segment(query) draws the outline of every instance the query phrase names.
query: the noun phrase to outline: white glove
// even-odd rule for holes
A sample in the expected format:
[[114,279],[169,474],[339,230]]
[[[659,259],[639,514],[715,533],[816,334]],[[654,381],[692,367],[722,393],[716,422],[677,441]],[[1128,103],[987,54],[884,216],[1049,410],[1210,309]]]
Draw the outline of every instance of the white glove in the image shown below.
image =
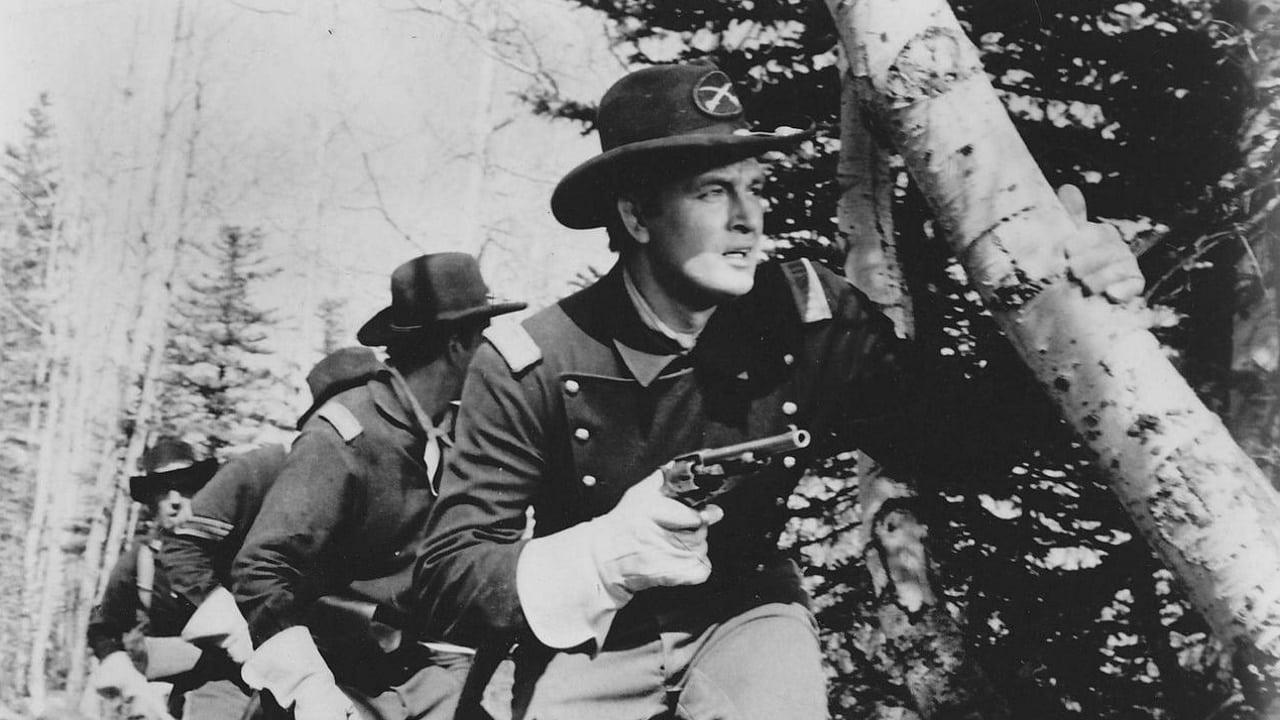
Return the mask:
[[123,651],[116,651],[101,660],[90,678],[90,684],[101,697],[113,700],[120,699],[128,708],[127,715],[148,720],[173,720],[162,700],[152,689],[146,678],[134,665],[128,654]]
[[573,647],[593,638],[599,648],[617,611],[627,604],[636,592],[658,586],[695,585],[706,581],[712,569],[707,556],[707,528],[722,518],[723,510],[712,504],[697,511],[661,494],[662,472],[657,471],[627,490],[616,507],[602,516],[551,535],[529,541],[517,562],[517,591],[528,626],[543,643],[556,648]]
[[663,482],[661,471],[656,471],[629,489],[611,511],[589,522],[594,536],[589,546],[601,581],[612,594],[630,594],[653,587],[702,584],[709,576],[712,567],[707,557],[707,529],[724,515],[719,506],[709,505],[698,511],[660,493]]
[[269,690],[283,708],[293,708],[295,720],[344,720],[361,717],[350,699],[337,687],[334,676],[321,656],[308,629],[302,626],[293,626],[275,635],[261,645],[243,665],[241,673],[245,682],[252,688]]
[[1082,285],[1087,294],[1102,294],[1113,303],[1124,304],[1138,297],[1144,289],[1145,282],[1136,258],[1125,243],[1116,227],[1103,223],[1088,223],[1085,200],[1079,189],[1072,185],[1062,185],[1057,192],[1059,199],[1077,225],[1078,230],[1065,249],[1070,274]]
[[136,696],[147,689],[148,682],[144,675],[136,668],[128,654],[123,651],[116,651],[102,659],[90,677],[90,684],[99,695],[107,698]]
[[196,644],[212,644],[222,648],[234,662],[241,664],[247,661],[254,650],[247,622],[239,610],[231,593],[225,588],[220,586],[210,593],[197,609],[182,630],[181,635],[183,639]]
[[358,720],[360,715],[350,700],[334,683],[331,675],[328,679],[314,675],[304,680],[297,690],[296,699],[293,704],[293,720]]

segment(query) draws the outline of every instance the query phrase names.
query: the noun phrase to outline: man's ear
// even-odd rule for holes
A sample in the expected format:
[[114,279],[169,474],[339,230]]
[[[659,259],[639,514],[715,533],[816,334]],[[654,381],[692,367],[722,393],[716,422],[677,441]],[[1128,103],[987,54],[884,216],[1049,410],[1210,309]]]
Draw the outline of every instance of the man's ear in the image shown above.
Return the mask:
[[471,358],[478,347],[482,338],[481,329],[472,329],[470,330],[461,330],[451,335],[447,341],[446,352],[452,363],[458,367],[465,368],[470,362]]
[[637,243],[646,244],[649,239],[649,235],[640,205],[634,198],[627,196],[619,196],[616,201],[616,207],[623,226]]
[[455,333],[450,335],[447,341],[446,350],[451,360],[457,365],[458,359],[466,356],[467,349],[466,342],[463,335],[459,333]]

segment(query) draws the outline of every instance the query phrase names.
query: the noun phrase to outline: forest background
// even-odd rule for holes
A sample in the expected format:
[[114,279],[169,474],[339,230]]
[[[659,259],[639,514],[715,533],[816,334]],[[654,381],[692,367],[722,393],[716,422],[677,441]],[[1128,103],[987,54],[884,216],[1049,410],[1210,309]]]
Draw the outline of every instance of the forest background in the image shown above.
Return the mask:
[[[559,174],[595,151],[591,104],[609,82],[634,65],[710,55],[738,82],[749,113],[766,125],[816,119],[821,136],[774,170],[768,232],[781,240],[781,256],[805,255],[843,271],[849,242],[837,225],[840,88],[835,34],[822,4],[804,1],[410,0],[372,4],[231,0],[59,3],[10,0],[0,5],[0,140],[5,143],[0,202],[0,599],[0,659],[0,717],[60,717],[84,686],[86,617],[118,552],[144,522],[124,488],[144,444],[159,433],[179,431],[220,457],[286,436],[304,402],[302,376],[322,352],[351,343],[357,325],[385,302],[388,272],[413,255],[452,248],[476,253],[497,293],[545,306],[609,264],[602,236],[564,231],[550,219],[545,200]],[[1007,107],[1050,182],[1079,184],[1094,214],[1114,221],[1140,256],[1166,352],[1274,482],[1280,482],[1276,190],[1276,15],[1268,2],[1237,0],[1114,2],[977,0],[954,4]],[[963,477],[922,491],[911,510],[927,520],[939,609],[962,628],[963,643],[1013,714],[1049,718],[1249,718],[1251,700],[1266,693],[1239,654],[1218,644],[1141,540],[1078,443],[1064,431],[998,477]],[[837,717],[930,717],[886,634],[884,589],[863,563],[873,543],[860,504],[857,459],[840,454],[807,479],[790,504],[796,516],[786,542],[804,564],[819,604]],[[970,379],[1012,376],[1018,366],[940,240],[905,173],[894,170],[893,225],[914,306],[917,339]]]

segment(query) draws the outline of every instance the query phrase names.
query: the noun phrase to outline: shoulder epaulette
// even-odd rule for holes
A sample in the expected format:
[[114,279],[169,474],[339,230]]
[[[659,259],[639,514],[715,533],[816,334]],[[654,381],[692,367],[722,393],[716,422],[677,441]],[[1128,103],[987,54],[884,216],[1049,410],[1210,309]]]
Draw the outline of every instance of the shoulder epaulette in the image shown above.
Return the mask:
[[337,431],[344,441],[349,443],[364,431],[359,421],[349,409],[337,401],[331,400],[321,407],[314,415],[325,420]]
[[832,319],[832,311],[828,298],[815,268],[809,259],[804,258],[781,264],[803,323],[811,323]]
[[540,361],[542,357],[541,350],[527,330],[521,324],[509,322],[490,326],[483,331],[483,335],[504,359],[513,373],[519,373]]

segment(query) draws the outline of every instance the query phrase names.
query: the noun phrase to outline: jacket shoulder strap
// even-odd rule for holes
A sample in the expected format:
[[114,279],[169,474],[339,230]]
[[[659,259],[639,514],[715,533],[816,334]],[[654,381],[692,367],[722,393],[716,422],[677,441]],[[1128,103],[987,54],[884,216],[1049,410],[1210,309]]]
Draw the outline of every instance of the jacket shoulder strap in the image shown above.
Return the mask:
[[518,323],[504,323],[497,325],[491,325],[483,331],[483,335],[503,358],[513,373],[519,373],[538,363],[542,358],[541,349],[526,329]]
[[363,432],[363,427],[352,411],[342,404],[335,400],[329,400],[314,414],[329,423],[345,442],[350,443]]
[[785,262],[781,267],[790,288],[802,322],[807,324],[831,319],[833,315],[829,300],[816,270],[808,258]]

